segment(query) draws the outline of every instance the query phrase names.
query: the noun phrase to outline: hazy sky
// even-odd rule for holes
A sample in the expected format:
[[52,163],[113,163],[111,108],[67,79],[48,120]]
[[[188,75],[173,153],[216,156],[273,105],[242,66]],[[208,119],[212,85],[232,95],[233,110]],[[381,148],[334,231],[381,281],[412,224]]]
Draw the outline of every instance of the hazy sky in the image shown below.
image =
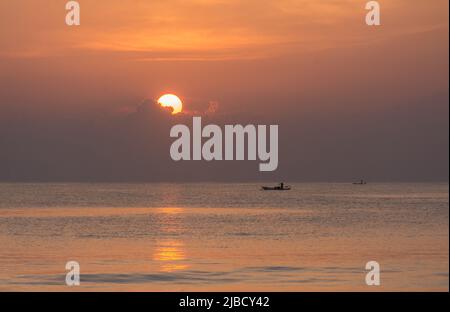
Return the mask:
[[[109,0],[81,1],[81,26],[70,27],[65,24],[65,1],[43,0],[39,1],[1,0],[0,5],[0,181],[250,181],[254,180],[319,181],[347,181],[362,178],[372,181],[448,181],[449,143],[448,0],[413,1],[401,0],[381,0],[381,27],[370,27],[365,24],[365,1],[361,0],[177,0]],[[258,162],[173,162],[169,155],[171,125],[178,123],[190,125],[192,115],[203,115],[205,123],[230,124],[278,124],[280,128],[279,168],[273,173],[259,173]],[[157,106],[154,99],[167,92],[177,94],[184,102],[185,114],[174,116]],[[204,113],[212,103],[219,109],[214,113]]]

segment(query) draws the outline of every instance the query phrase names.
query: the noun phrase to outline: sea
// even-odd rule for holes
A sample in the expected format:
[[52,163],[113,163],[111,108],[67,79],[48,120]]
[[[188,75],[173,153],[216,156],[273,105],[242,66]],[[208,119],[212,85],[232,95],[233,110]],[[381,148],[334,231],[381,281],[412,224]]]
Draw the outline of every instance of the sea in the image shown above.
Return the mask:
[[[370,183],[363,186],[349,183],[292,183],[290,191],[262,191],[260,183],[127,183],[0,183],[0,291],[263,291],[449,291],[449,183]],[[66,277],[74,272],[65,265],[73,260],[79,265],[80,285],[68,285]],[[379,264],[379,286],[367,283],[367,275],[375,273],[369,263]]]

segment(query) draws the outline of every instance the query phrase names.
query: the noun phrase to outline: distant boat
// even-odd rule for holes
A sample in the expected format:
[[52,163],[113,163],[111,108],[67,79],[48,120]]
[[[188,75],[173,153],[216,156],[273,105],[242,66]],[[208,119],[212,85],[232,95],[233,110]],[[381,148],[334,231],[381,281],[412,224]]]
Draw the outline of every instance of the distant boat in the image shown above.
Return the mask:
[[363,185],[367,184],[367,182],[363,180],[361,180],[359,181],[351,183],[354,185]]
[[291,186],[287,185],[284,185],[284,183],[280,183],[279,185],[275,186],[262,186],[262,190],[271,191],[284,191],[291,190]]

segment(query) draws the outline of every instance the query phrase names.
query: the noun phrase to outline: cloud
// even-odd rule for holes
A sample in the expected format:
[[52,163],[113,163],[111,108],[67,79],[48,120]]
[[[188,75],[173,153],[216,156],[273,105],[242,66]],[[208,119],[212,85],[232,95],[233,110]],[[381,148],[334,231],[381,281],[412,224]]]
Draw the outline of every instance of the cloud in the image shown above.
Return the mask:
[[210,100],[209,105],[206,111],[206,114],[215,114],[219,109],[219,105],[220,105],[218,101],[211,101]]

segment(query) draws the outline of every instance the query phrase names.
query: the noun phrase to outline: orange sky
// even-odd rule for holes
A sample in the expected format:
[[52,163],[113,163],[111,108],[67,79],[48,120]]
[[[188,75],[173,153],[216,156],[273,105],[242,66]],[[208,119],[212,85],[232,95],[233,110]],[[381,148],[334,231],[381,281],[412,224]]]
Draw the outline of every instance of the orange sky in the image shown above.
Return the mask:
[[448,28],[448,0],[416,1],[399,0],[393,1],[380,1],[382,8],[382,29],[373,30],[364,24],[365,0],[249,0],[245,1],[229,0],[178,0],[150,1],[130,0],[125,3],[119,0],[103,1],[80,1],[82,16],[82,27],[74,28],[66,27],[64,23],[65,10],[63,4],[50,0],[35,1],[5,0],[0,5],[1,14],[0,29],[1,55],[12,57],[40,57],[93,51],[130,53],[139,52],[134,58],[151,61],[164,60],[201,60],[261,58],[333,48],[341,46],[369,44],[374,41],[385,40],[405,35]]
[[[0,61],[7,66],[3,71],[6,77],[10,71],[26,77],[39,76],[43,85],[51,79],[47,76],[57,77],[60,83],[67,79],[76,84],[80,94],[94,93],[101,98],[104,88],[139,98],[155,98],[167,90],[186,98],[198,98],[203,101],[223,99],[239,86],[241,94],[251,99],[254,95],[274,89],[283,97],[304,88],[306,93],[316,93],[322,88],[321,77],[330,77],[330,68],[337,75],[334,86],[342,90],[338,82],[348,80],[345,84],[366,82],[368,87],[373,85],[369,72],[380,80],[389,79],[389,71],[396,67],[393,82],[401,87],[412,74],[403,74],[412,64],[404,58],[414,58],[414,66],[421,67],[419,75],[412,75],[416,81],[418,76],[433,75],[435,81],[442,81],[442,73],[435,70],[448,62],[445,51],[448,34],[448,0],[420,1],[380,1],[382,8],[382,26],[377,28],[365,26],[365,0],[336,0],[318,1],[314,0],[224,1],[219,0],[153,1],[81,1],[81,27],[66,27],[64,5],[51,0],[35,1],[7,0],[0,3]],[[291,77],[288,71],[295,69],[299,75]],[[351,77],[354,71],[366,72],[356,77]],[[30,82],[30,92],[36,88],[36,82]],[[94,100],[89,106],[97,106],[100,101]],[[270,72],[273,77],[267,77],[264,72]],[[109,82],[104,82],[102,77],[108,77]],[[430,52],[440,54],[430,57]],[[417,86],[422,85],[423,81],[417,81]]]
[[[449,177],[441,170],[449,167],[441,161],[448,157],[448,96],[448,0],[417,1],[399,0],[381,0],[381,27],[368,27],[365,23],[365,1],[361,0],[159,0],[95,1],[81,0],[81,27],[70,27],[65,24],[65,1],[43,0],[39,1],[3,0],[0,5],[0,122],[11,134],[3,142],[16,142],[18,134],[15,129],[23,135],[30,125],[42,125],[42,134],[59,133],[66,120],[73,120],[72,131],[94,131],[89,127],[119,112],[134,112],[143,101],[153,101],[166,92],[182,97],[185,110],[201,112],[207,110],[209,103],[216,103],[221,122],[264,119],[266,123],[280,123],[280,129],[288,129],[295,140],[301,132],[311,134],[301,145],[303,155],[314,149],[305,164],[317,161],[322,148],[347,147],[348,152],[332,151],[328,155],[341,155],[335,166],[337,177],[361,160],[361,168],[373,168],[374,172],[393,172],[396,167],[408,179],[412,170],[422,177]],[[13,151],[8,157],[9,166],[24,166],[15,161],[24,151],[8,146],[1,149]],[[327,133],[341,136],[329,142],[325,137]],[[291,168],[297,166],[297,154],[293,152]],[[416,157],[405,165],[404,158]],[[324,168],[324,178],[332,170]],[[163,149],[162,159],[167,158],[167,151]],[[37,136],[40,132],[35,129],[29,130]],[[298,125],[304,125],[305,129],[293,129]],[[375,151],[384,151],[381,159]],[[380,162],[381,170],[372,167]],[[387,142],[382,135],[388,136],[392,141]]]

